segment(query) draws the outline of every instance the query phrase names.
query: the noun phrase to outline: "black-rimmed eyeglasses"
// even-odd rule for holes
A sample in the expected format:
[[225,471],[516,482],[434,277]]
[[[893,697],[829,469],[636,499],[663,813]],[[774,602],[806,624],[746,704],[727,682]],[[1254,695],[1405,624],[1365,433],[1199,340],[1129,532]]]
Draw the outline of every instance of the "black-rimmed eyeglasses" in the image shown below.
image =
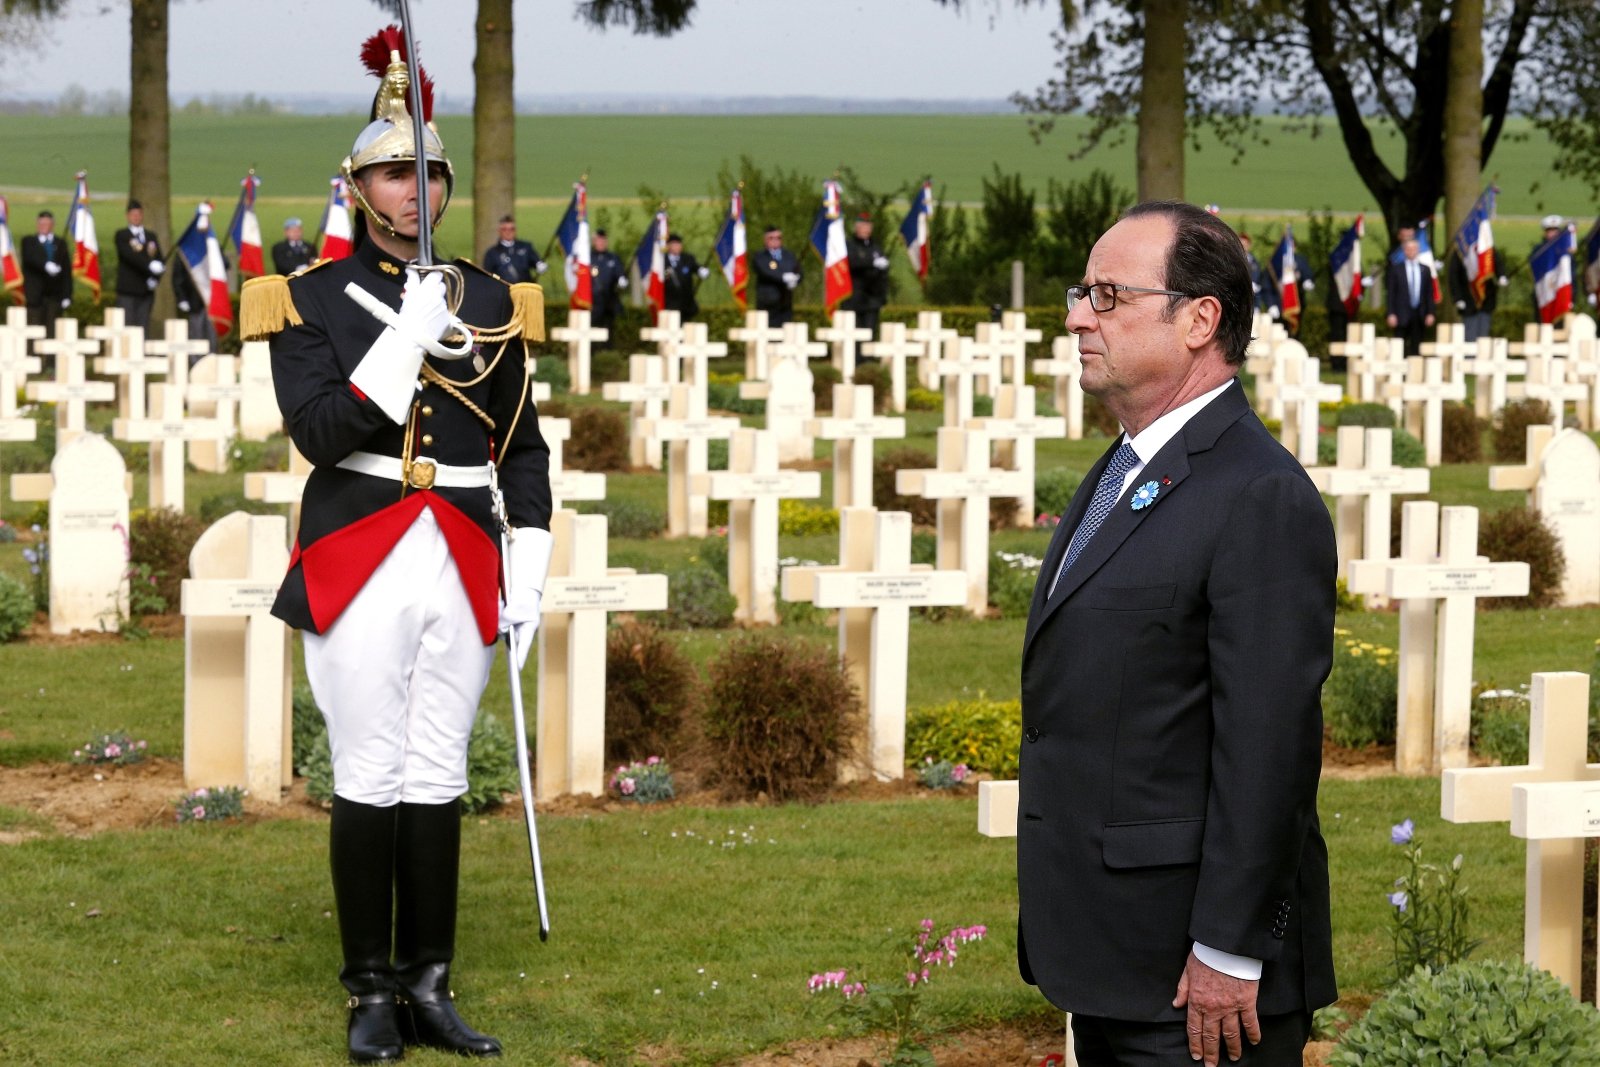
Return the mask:
[[1079,301],[1087,297],[1091,307],[1096,313],[1107,313],[1117,306],[1118,298],[1117,294],[1121,292],[1144,294],[1155,294],[1188,298],[1189,294],[1166,289],[1139,287],[1117,283],[1102,282],[1089,285],[1073,285],[1065,288],[1065,307],[1070,314]]

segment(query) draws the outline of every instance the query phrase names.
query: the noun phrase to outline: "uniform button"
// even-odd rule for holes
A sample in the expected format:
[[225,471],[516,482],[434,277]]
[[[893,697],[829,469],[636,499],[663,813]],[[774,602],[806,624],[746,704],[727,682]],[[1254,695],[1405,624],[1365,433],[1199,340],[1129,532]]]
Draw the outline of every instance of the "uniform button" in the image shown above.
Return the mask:
[[434,412],[431,406],[426,405],[421,408],[421,414],[424,416],[432,416]]
[[1038,740],[1040,733],[1037,727],[1030,726],[1025,731],[1024,735],[1026,740],[1031,743]]
[[424,434],[421,439],[421,443],[425,446],[431,446],[434,440],[432,434]]

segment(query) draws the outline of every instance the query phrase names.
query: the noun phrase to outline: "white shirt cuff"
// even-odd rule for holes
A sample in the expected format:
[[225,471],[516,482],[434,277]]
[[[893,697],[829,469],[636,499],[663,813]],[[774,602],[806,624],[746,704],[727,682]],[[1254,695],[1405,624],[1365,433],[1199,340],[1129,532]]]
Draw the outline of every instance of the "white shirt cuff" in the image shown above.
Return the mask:
[[1239,979],[1250,981],[1260,981],[1262,969],[1262,961],[1251,957],[1237,955],[1209,947],[1198,942],[1193,943],[1193,953],[1198,960],[1213,969]]

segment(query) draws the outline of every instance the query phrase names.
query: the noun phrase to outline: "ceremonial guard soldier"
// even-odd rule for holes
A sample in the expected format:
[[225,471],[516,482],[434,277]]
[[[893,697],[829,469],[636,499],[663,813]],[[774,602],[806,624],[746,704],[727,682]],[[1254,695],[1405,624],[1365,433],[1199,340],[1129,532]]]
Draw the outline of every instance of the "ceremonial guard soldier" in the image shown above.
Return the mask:
[[118,261],[116,285],[116,306],[124,311],[124,320],[127,326],[148,327],[156,289],[165,267],[157,238],[144,228],[142,204],[136,199],[129,199],[126,211],[127,227],[115,231],[114,240]]
[[530,282],[547,269],[547,264],[540,258],[530,242],[516,238],[517,230],[514,217],[509,214],[501,217],[498,224],[498,240],[485,251],[483,257],[483,266],[492,273],[508,283]]
[[709,269],[701,266],[693,255],[683,251],[683,241],[680,234],[670,233],[666,244],[664,288],[664,309],[680,312],[681,321],[690,321],[698,315],[697,289],[699,282],[709,276]]
[[756,287],[756,309],[768,312],[770,327],[782,326],[792,319],[793,293],[802,278],[798,259],[782,245],[782,232],[779,227],[769,226],[764,232],[764,248],[751,257],[754,267]]
[[[452,193],[453,170],[433,129],[424,126],[420,147],[406,103],[408,76],[399,29],[391,27],[367,42],[362,58],[383,79],[371,117],[341,169],[359,205],[354,254],[300,273],[253,280],[245,287],[244,334],[270,337],[275,388],[293,442],[315,466],[304,491],[298,536],[273,613],[303,632],[306,672],[329,733],[334,782],[330,853],[349,1009],[348,1046],[353,1062],[397,1061],[411,1043],[477,1056],[499,1055],[501,1044],[464,1024],[453,1005],[449,974],[454,953],[460,838],[459,798],[465,791],[468,741],[499,633],[508,628],[523,656],[532,641],[552,548],[548,453],[529,392],[527,341],[543,339],[542,296],[533,284],[511,287],[463,260],[442,267],[416,262],[424,226],[436,223]],[[428,160],[427,217],[420,215],[417,152]]]
[[869,214],[864,212],[858,215],[854,223],[852,236],[847,239],[847,261],[853,293],[841,304],[844,308],[855,312],[857,326],[877,332],[881,309],[887,303],[888,281],[890,261],[873,239],[873,223]]

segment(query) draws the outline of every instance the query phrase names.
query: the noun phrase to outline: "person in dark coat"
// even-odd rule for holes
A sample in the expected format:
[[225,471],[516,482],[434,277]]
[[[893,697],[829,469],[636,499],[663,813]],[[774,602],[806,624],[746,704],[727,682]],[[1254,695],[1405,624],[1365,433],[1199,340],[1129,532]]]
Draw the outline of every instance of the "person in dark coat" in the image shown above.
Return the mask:
[[510,284],[533,281],[548,268],[529,241],[518,239],[514,216],[506,215],[501,217],[498,224],[498,240],[483,253],[483,265],[486,270]]
[[275,271],[282,275],[289,275],[313,264],[316,259],[316,250],[313,244],[305,241],[302,219],[290,216],[284,223],[284,240],[275,243],[271,250]]
[[[416,267],[422,216],[415,161],[420,149],[428,161],[426,209],[435,224],[447,203],[454,177],[437,135],[427,128],[419,149],[404,104],[406,69],[395,41],[380,40],[391,57],[373,114],[341,169],[359,206],[353,254],[293,275],[252,280],[245,288],[247,335],[270,335],[274,386],[290,437],[314,467],[305,486],[295,547],[272,614],[302,632],[307,678],[328,727],[334,790],[330,836],[331,866],[349,1011],[346,1040],[352,1062],[392,1062],[417,1045],[473,1056],[499,1056],[501,1043],[467,1026],[454,1006],[450,979],[455,952],[461,831],[460,797],[467,789],[467,744],[502,631],[523,660],[534,638],[552,549],[548,453],[530,394],[527,339],[543,334],[530,299],[464,259],[442,267]],[[352,284],[398,315],[388,326],[346,294]]]
[[1336,560],[1334,533],[1326,507],[1305,471],[1256,419],[1237,376],[1250,340],[1251,296],[1247,265],[1234,232],[1198,206],[1168,201],[1138,204],[1095,243],[1081,284],[1068,289],[1066,326],[1079,338],[1083,387],[1116,417],[1124,431],[1086,475],[1046,551],[1024,634],[1017,854],[1020,975],[1071,1016],[1077,1055],[1085,1065],[1239,1062],[1247,1067],[1298,1067],[1315,1009],[1335,1001],[1327,851],[1316,816],[1322,740],[1321,687],[1331,668]]
[[114,232],[113,241],[118,261],[115,289],[117,307],[123,310],[125,325],[148,328],[156,290],[165,267],[158,238],[144,228],[142,204],[135,198],[127,202],[126,216],[127,226]]
[[73,288],[72,255],[66,240],[54,232],[54,215],[46,209],[37,216],[35,234],[24,236],[19,243],[28,324],[42,326],[52,333],[57,316],[70,306]]
[[800,263],[794,254],[783,247],[781,229],[770,225],[764,232],[764,247],[751,256],[756,288],[756,309],[767,311],[769,326],[778,327],[790,322],[793,312],[793,293],[802,279]]
[[1436,307],[1431,269],[1420,260],[1420,244],[1414,237],[1402,244],[1402,257],[1397,261],[1391,259],[1386,272],[1387,324],[1396,336],[1404,339],[1404,352],[1406,356],[1418,355],[1427,330],[1434,327]]
[[664,260],[664,309],[678,311],[683,322],[690,321],[698,315],[697,291],[699,283],[709,275],[709,269],[700,265],[693,255],[684,251],[682,236],[676,233],[670,233],[666,244]]
[[887,300],[890,261],[873,239],[873,224],[869,213],[860,213],[853,223],[853,233],[847,240],[847,261],[853,291],[841,306],[856,313],[856,325],[877,332],[880,313]]
[[621,293],[630,286],[625,265],[617,254],[609,250],[609,238],[605,229],[596,229],[593,234],[591,257],[591,324],[609,331],[607,341],[596,343],[597,350],[611,347],[616,334],[616,319],[621,303]]
[[1489,276],[1484,279],[1481,295],[1477,292],[1468,276],[1465,263],[1458,250],[1452,245],[1446,265],[1450,294],[1464,327],[1464,339],[1469,343],[1490,335],[1492,315],[1497,306],[1499,289],[1509,282],[1500,273],[1498,250],[1490,249]]

